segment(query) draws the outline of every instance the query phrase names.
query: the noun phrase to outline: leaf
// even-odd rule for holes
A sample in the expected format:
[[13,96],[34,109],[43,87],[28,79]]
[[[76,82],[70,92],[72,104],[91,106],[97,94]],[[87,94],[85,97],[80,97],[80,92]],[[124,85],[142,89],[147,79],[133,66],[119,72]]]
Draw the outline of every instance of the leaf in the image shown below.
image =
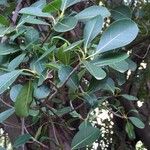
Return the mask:
[[2,123],[13,114],[15,110],[13,109],[15,108],[10,108],[12,109],[9,109],[0,113],[0,123]]
[[120,52],[122,53],[117,52],[115,53],[113,53],[105,54],[101,56],[95,60],[93,61],[94,65],[101,67],[103,66],[110,65],[116,63],[118,63],[128,58],[130,56],[126,53],[124,53]]
[[30,81],[24,85],[21,90],[16,99],[15,106],[15,111],[18,116],[23,117],[27,117],[29,114],[29,106],[32,101],[33,97],[33,89],[32,82]]
[[97,80],[101,80],[105,78],[106,77],[106,73],[105,72],[102,68],[98,67],[95,65],[89,62],[85,61],[83,63],[88,71],[90,72],[90,74],[94,76]]
[[136,37],[139,31],[137,26],[132,20],[128,19],[122,19],[117,21],[116,21],[109,26],[107,30],[103,33],[100,41],[97,47],[96,51],[94,55],[100,53],[112,50],[118,48],[122,47],[132,42]]
[[127,71],[129,69],[128,64],[127,62],[123,60],[124,61],[118,62],[120,63],[116,63],[109,65],[109,66],[115,70],[119,71],[119,72],[123,73]]
[[146,126],[144,124],[139,118],[135,117],[129,117],[129,119],[132,123],[134,125],[138,128],[142,129]]
[[48,12],[53,13],[51,12],[59,11],[60,8],[62,3],[62,0],[54,0],[48,4],[43,8],[43,12]]
[[134,127],[131,123],[127,121],[126,125],[125,126],[125,130],[127,133],[129,138],[131,139],[135,139],[135,136]]
[[46,13],[42,12],[42,9],[38,7],[25,7],[27,8],[22,8],[19,12],[19,13],[29,15],[41,17],[47,17],[51,18],[51,15],[48,13]]
[[72,146],[72,150],[77,149],[78,149],[88,146],[86,145],[91,145],[93,143],[99,138],[100,134],[100,130],[97,128],[93,127],[90,125],[89,124],[91,123],[85,123],[84,125],[80,126],[79,130],[74,137],[72,141],[71,148]]
[[6,44],[8,45],[2,44],[0,44],[0,55],[6,55],[14,53],[20,50],[18,47],[16,47]]
[[131,18],[132,16],[130,8],[128,6],[122,5],[123,6],[119,6],[111,10],[111,15],[113,18],[115,20],[127,18]]
[[43,99],[47,97],[51,91],[47,86],[43,85],[39,87],[34,90],[34,97],[37,99]]
[[23,86],[21,84],[17,84],[13,86],[10,91],[10,97],[13,102],[15,102],[17,97],[21,90]]
[[42,56],[38,58],[39,59],[35,62],[37,62],[41,60],[51,53],[53,51],[56,49],[56,46],[53,46],[47,49],[44,50],[46,50]]
[[26,55],[27,54],[22,53],[24,54],[21,54],[15,58],[9,63],[8,68],[10,71],[15,70],[24,59]]
[[[61,66],[63,67],[59,68],[58,72],[58,76],[60,80],[62,83],[63,85],[64,83],[65,82],[67,78],[70,74],[72,72],[73,68],[69,66]],[[78,77],[76,73],[73,73],[69,79],[66,84],[67,84],[67,86],[74,90],[78,89],[79,83]]]
[[130,101],[137,101],[139,99],[137,97],[130,95],[126,94],[122,94],[121,96]]
[[84,38],[84,46],[86,50],[88,45],[99,33],[100,33],[102,28],[103,23],[103,19],[100,15],[96,17],[95,17],[87,22],[85,25],[84,30],[83,36]]
[[24,23],[27,23],[40,25],[51,25],[39,19],[37,19],[32,16],[28,16],[22,20],[24,25]]
[[66,48],[65,48],[64,52],[66,52],[72,50],[78,46],[83,42],[83,40],[79,40],[79,41],[73,43]]
[[77,24],[77,21],[75,17],[68,17],[64,18],[62,20],[58,21],[56,25],[54,26],[54,30],[58,32],[66,32],[71,30],[74,29]]
[[14,144],[12,145],[16,148],[21,147],[19,146],[23,145],[31,139],[33,137],[29,134],[23,134],[25,135],[20,135],[20,136],[16,138]]
[[62,12],[66,11],[64,10],[71,6],[81,1],[82,0],[62,0],[62,3],[61,8]]
[[22,70],[16,70],[9,73],[6,73],[0,76],[0,94],[1,94],[6,90],[7,90],[9,86],[13,83],[22,72]]
[[92,6],[90,7],[89,7],[80,12],[75,16],[77,20],[86,21],[91,19],[99,15],[101,15],[103,18],[111,16],[110,15],[110,13],[107,8],[100,6]]
[[0,13],[0,24],[1,24],[5,26],[9,26],[10,23],[9,23],[8,19],[7,19],[2,15]]

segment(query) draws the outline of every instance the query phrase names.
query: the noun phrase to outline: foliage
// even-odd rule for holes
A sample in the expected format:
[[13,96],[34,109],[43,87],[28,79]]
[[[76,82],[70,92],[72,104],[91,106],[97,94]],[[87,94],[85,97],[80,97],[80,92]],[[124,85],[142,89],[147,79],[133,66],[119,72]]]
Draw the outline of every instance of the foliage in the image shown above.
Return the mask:
[[[99,141],[102,137],[101,127],[94,124],[94,117],[90,117],[91,113],[97,109],[103,108],[113,114],[122,119],[125,123],[123,128],[129,139],[134,140],[136,137],[134,129],[137,128],[143,129],[145,126],[139,114],[135,111],[125,111],[124,107],[121,107],[121,100],[135,102],[139,99],[135,96],[122,92],[121,86],[125,83],[123,80],[129,70],[136,70],[136,64],[131,60],[131,55],[126,47],[137,37],[140,29],[133,19],[131,9],[127,6],[123,5],[110,10],[109,7],[97,5],[90,6],[79,12],[72,9],[81,3],[81,0],[54,0],[47,4],[45,0],[40,0],[34,3],[30,3],[22,1],[17,3],[9,4],[2,3],[4,9],[0,16],[0,35],[1,39],[0,50],[1,72],[0,79],[0,94],[3,95],[2,99],[7,96],[10,100],[7,106],[12,108],[5,108],[0,114],[0,122],[3,124],[8,117],[18,116],[21,120],[22,134],[16,139],[13,146],[16,147],[22,146],[30,140],[36,143],[35,149],[42,147],[48,149],[48,143],[54,142],[55,146],[61,149],[66,149],[67,145],[71,149],[77,149],[86,147],[90,148],[94,142]],[[8,21],[8,17],[12,13],[8,11],[13,7],[20,8],[18,13],[14,12],[13,18],[17,17],[17,20]],[[30,133],[27,126],[38,126]],[[83,33],[74,38],[75,30]],[[51,136],[46,133],[50,132],[48,125],[52,129]],[[71,140],[69,143],[67,137]],[[110,103],[105,105],[104,102]]]

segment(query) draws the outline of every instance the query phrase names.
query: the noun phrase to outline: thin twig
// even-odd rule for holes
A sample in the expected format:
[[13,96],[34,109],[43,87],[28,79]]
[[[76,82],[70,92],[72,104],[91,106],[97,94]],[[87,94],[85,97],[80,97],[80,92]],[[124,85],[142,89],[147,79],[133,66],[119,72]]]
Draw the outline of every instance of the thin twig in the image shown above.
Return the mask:
[[8,107],[13,108],[13,106],[12,106],[4,101],[4,100],[0,98],[0,101]]

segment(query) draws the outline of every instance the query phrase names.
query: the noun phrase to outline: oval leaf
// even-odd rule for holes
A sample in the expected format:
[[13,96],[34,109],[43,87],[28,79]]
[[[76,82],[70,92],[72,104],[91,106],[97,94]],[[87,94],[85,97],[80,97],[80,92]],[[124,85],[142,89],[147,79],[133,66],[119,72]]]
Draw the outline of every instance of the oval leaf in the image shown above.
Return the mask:
[[105,78],[106,77],[106,73],[105,72],[102,68],[98,67],[95,65],[89,62],[86,61],[84,62],[83,63],[88,71],[90,72],[90,74],[94,76],[97,80],[101,80]]
[[77,25],[77,21],[76,18],[72,17],[68,17],[66,18],[65,18],[59,21],[58,22],[54,27],[54,30],[58,32],[66,32],[71,30]]
[[122,47],[132,42],[136,37],[139,31],[137,26],[132,20],[128,19],[121,19],[111,24],[108,28],[103,34],[99,43],[97,47],[96,52],[94,55],[100,53],[112,50],[118,48]]
[[15,106],[15,111],[18,116],[23,117],[27,117],[29,114],[29,106],[32,101],[33,97],[33,87],[31,81],[30,81],[24,85],[21,90],[16,99]]
[[139,99],[137,97],[130,95],[126,94],[122,94],[121,96],[130,101],[137,101]]
[[138,128],[142,129],[146,126],[144,124],[139,118],[135,117],[129,117],[129,120]]
[[96,17],[87,22],[84,29],[84,33],[83,36],[85,40],[84,41],[84,46],[86,50],[88,45],[99,33],[100,33],[102,28],[103,23],[103,19],[100,15]]

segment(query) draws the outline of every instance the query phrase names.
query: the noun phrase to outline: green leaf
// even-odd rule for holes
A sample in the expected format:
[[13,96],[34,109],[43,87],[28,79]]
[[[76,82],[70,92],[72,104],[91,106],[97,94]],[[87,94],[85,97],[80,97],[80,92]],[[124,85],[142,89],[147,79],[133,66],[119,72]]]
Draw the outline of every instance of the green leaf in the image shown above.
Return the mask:
[[41,60],[51,53],[53,51],[56,49],[56,46],[53,46],[51,47],[47,49],[46,48],[44,53],[41,57],[40,56],[36,62],[37,62]]
[[0,76],[0,94],[1,94],[6,90],[7,90],[9,86],[13,83],[22,72],[22,70],[16,70],[9,73],[6,73]]
[[62,3],[61,8],[62,12],[66,11],[64,10],[71,6],[81,1],[82,0],[62,0]]
[[97,67],[97,66],[89,62],[85,61],[83,63],[88,71],[90,72],[90,74],[94,76],[97,80],[101,80],[105,78],[106,77],[106,73],[105,72],[101,67]]
[[39,87],[34,90],[34,97],[37,99],[43,99],[47,97],[50,93],[51,91],[47,86],[43,85]]
[[15,102],[17,97],[21,90],[23,86],[21,84],[17,84],[13,86],[12,87],[10,91],[10,97],[13,102]]
[[64,18],[62,20],[58,21],[56,25],[54,26],[54,30],[58,32],[66,32],[71,30],[74,29],[77,24],[77,21],[75,17],[68,17]]
[[43,9],[46,4],[46,0],[39,0],[37,1],[30,6],[32,7],[37,7]]
[[48,12],[53,13],[51,12],[59,11],[60,8],[62,3],[62,0],[54,0],[48,4],[43,8],[43,12]]
[[9,23],[8,19],[7,19],[2,15],[0,15],[0,24],[7,26],[9,26],[10,23]]
[[41,25],[51,25],[39,19],[37,19],[32,16],[27,16],[26,18],[22,19],[22,24],[27,23]]
[[129,138],[131,139],[135,139],[135,136],[134,127],[131,123],[127,121],[126,125],[125,126],[125,130],[127,133]]
[[51,18],[51,15],[49,13],[45,13],[41,11],[43,10],[38,7],[25,7],[27,8],[22,8],[19,12],[19,13],[29,15],[41,17],[47,17]]
[[23,117],[27,117],[29,114],[29,108],[31,101],[32,103],[33,95],[33,89],[32,82],[30,81],[24,85],[21,90],[16,99],[15,106],[15,111],[18,116]]
[[110,16],[110,13],[107,8],[100,6],[93,6],[89,7],[80,12],[75,16],[77,19],[77,20],[81,20],[86,21],[91,19],[95,17],[100,15],[104,18]]
[[118,62],[120,63],[116,63],[109,65],[109,66],[115,70],[119,71],[119,72],[123,73],[127,71],[129,69],[128,64],[127,62],[123,60],[124,61]]
[[66,48],[65,48],[64,52],[66,52],[72,50],[78,46],[83,42],[83,40],[79,40],[79,41],[73,43]]
[[117,52],[115,53],[113,53],[105,54],[101,56],[95,60],[93,61],[94,65],[101,67],[103,66],[110,65],[116,63],[118,63],[128,58],[130,56],[126,53],[124,53],[120,52],[122,53]]
[[18,47],[15,47],[10,45],[0,44],[0,55],[6,55],[14,53],[20,50]]
[[[73,69],[72,67],[68,66],[61,66],[63,67],[59,68],[58,72],[58,76],[60,80],[62,83],[63,84],[66,80],[68,76],[69,76]],[[79,83],[78,77],[76,73],[73,73],[69,79],[66,84],[67,84],[67,86],[74,90],[78,89]]]
[[132,123],[134,125],[138,128],[142,129],[146,126],[144,124],[139,118],[135,117],[129,117],[129,119]]
[[100,136],[100,130],[97,128],[91,126],[90,123],[86,123],[82,125],[82,127],[80,126],[79,130],[74,137],[72,141],[72,145],[71,143],[72,150],[77,149],[78,149],[88,146],[86,145],[90,145],[96,141]]
[[95,17],[87,22],[84,28],[84,34],[83,32],[84,42],[84,46],[86,50],[88,46],[88,45],[101,31],[103,23],[103,19],[100,15],[96,17]]
[[21,136],[17,137],[13,145],[16,149],[17,148],[21,146],[22,145],[23,145],[31,139],[33,137],[29,134],[25,134],[23,135],[19,135]]
[[130,95],[126,94],[122,94],[121,96],[126,99],[130,101],[137,101],[139,99],[137,97]]
[[15,110],[13,109],[15,108],[10,108],[12,109],[9,109],[0,113],[0,123],[2,123],[13,114]]
[[100,53],[112,50],[118,48],[122,47],[132,42],[136,37],[139,31],[137,26],[132,20],[128,19],[121,19],[111,24],[108,28],[102,35],[101,39],[97,47],[96,51],[94,55]]
[[10,71],[15,70],[24,59],[26,55],[27,54],[21,54],[15,58],[9,63],[8,68]]
[[122,5],[123,6],[119,6],[111,10],[111,15],[113,18],[115,20],[127,18],[131,18],[132,16],[130,8],[128,6]]

